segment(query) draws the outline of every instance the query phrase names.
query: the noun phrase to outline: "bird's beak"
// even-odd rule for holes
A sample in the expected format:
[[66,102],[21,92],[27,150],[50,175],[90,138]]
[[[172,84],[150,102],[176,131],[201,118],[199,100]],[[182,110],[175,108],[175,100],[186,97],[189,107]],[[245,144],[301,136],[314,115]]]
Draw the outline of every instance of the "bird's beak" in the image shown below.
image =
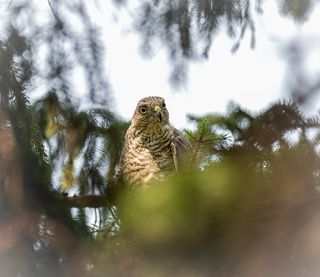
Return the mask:
[[160,122],[162,122],[162,114],[161,109],[157,104],[154,108],[154,113],[155,111],[156,115]]

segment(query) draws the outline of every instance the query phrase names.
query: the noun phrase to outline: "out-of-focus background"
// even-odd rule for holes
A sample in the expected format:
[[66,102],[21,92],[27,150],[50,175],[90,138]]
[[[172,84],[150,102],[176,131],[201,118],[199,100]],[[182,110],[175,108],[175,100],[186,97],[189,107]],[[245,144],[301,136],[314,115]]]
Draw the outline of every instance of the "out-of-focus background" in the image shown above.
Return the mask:
[[[230,0],[226,1],[200,0],[146,0],[133,3],[125,0],[101,1],[50,1],[0,0],[0,276],[319,276],[320,240],[319,234],[320,148],[320,121],[318,113],[320,82],[320,6],[318,0]],[[148,94],[165,97],[172,124],[182,130],[193,146],[188,171],[161,184],[155,184],[149,189],[124,193],[114,179],[122,147],[124,135],[137,102]]]

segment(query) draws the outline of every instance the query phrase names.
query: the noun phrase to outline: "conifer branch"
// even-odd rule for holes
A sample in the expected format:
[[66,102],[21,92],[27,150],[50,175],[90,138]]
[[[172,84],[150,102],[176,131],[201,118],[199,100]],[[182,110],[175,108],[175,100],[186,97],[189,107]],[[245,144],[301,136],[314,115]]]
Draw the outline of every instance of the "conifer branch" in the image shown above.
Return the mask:
[[85,196],[81,196],[65,197],[63,199],[68,206],[75,208],[92,208],[109,207],[110,205],[108,200],[106,196],[104,195],[89,195]]

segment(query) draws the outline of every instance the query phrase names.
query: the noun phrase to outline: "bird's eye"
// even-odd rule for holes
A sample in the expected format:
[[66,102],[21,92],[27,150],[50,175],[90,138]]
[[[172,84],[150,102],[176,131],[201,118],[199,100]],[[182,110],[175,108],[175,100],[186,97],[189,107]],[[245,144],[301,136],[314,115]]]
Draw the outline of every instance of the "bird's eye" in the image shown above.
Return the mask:
[[166,105],[163,101],[162,106],[164,109],[166,106]]
[[143,106],[142,108],[141,106],[139,110],[141,114],[146,114],[147,110],[147,108]]

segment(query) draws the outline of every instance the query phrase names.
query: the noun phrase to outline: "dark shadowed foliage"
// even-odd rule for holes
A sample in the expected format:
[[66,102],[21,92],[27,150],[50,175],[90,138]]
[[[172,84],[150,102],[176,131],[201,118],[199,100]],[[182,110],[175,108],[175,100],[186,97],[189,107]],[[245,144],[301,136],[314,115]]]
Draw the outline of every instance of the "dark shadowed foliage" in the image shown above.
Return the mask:
[[50,0],[39,3],[34,1],[7,1],[6,18],[2,18],[1,21],[3,31],[0,38],[7,41],[14,31],[24,38],[25,42],[30,48],[26,49],[22,48],[24,60],[29,63],[26,73],[32,78],[31,89],[37,88],[40,84],[43,94],[47,91],[56,91],[61,98],[65,101],[75,101],[76,85],[73,79],[74,74],[79,75],[83,78],[83,85],[86,86],[86,97],[87,99],[100,104],[106,105],[108,100],[109,86],[106,80],[103,55],[104,47],[100,39],[100,31],[93,19],[89,14],[87,7],[83,1],[48,1]]
[[[194,1],[188,0],[159,0],[155,1],[147,0],[143,0],[138,6],[134,14],[134,19],[136,26],[136,30],[141,37],[141,46],[145,54],[148,56],[154,52],[160,47],[165,47],[167,51],[170,62],[173,66],[171,77],[172,83],[176,85],[183,85],[187,79],[188,65],[190,61],[201,61],[208,58],[211,47],[214,43],[214,39],[221,31],[226,32],[229,37],[235,42],[231,50],[233,52],[237,51],[244,36],[248,33],[251,37],[250,42],[251,47],[254,48],[256,43],[256,34],[255,22],[257,17],[263,14],[263,0],[198,0]],[[305,22],[312,11],[314,6],[320,1],[312,0],[274,0],[278,3],[279,9],[279,15],[291,18],[297,23],[301,23]],[[123,4],[128,4],[128,1],[114,1]]]
[[75,221],[71,217],[70,211],[53,190],[51,184],[51,167],[47,158],[47,154],[44,148],[44,143],[35,113],[30,105],[26,95],[25,84],[28,80],[27,72],[24,67],[29,65],[22,54],[29,49],[23,38],[13,31],[6,43],[1,43],[1,65],[0,74],[2,78],[1,85],[0,127],[1,145],[0,159],[1,163],[0,179],[1,183],[1,225],[0,229],[1,235],[1,274],[8,276],[16,276],[20,274],[27,276],[42,276],[47,273],[51,276],[56,276],[61,274],[65,265],[69,264],[71,269],[71,256],[70,249],[74,247],[74,254],[78,254],[77,239],[88,233],[87,228],[83,228]]
[[[145,276],[156,273],[162,276],[200,276],[301,276],[302,272],[308,276],[317,276],[320,269],[317,261],[320,255],[319,237],[317,233],[320,207],[319,184],[319,157],[317,150],[319,143],[319,121],[315,118],[306,118],[293,103],[275,103],[258,114],[251,113],[233,104],[226,115],[208,115],[200,119],[198,130],[188,135],[193,145],[202,140],[205,151],[198,152],[199,157],[216,156],[212,161],[201,167],[201,171],[187,174],[166,184],[156,184],[149,190],[138,191],[130,197],[121,197],[121,214],[123,218],[122,233],[130,242],[120,255],[129,256],[131,272]],[[229,136],[229,140],[222,144],[216,138],[218,133]],[[311,130],[315,135],[310,136]]]
[[[304,115],[294,103],[288,101],[278,102],[257,113],[253,113],[235,104],[230,104],[225,114],[212,113],[199,117],[189,115],[189,119],[195,124],[195,130],[183,130],[192,147],[185,170],[166,182],[155,184],[148,189],[125,192],[114,177],[127,124],[111,111],[110,90],[106,81],[103,63],[103,52],[98,29],[84,2],[80,1],[49,1],[39,4],[34,1],[8,1],[8,18],[1,20],[0,51],[0,276],[7,276],[281,276],[317,276],[320,271],[319,205],[320,175],[319,166],[320,118]],[[145,51],[151,51],[158,39],[167,48],[175,66],[175,78],[180,79],[189,61],[206,56],[220,25],[227,26],[227,32],[235,41],[235,50],[246,32],[250,31],[254,45],[254,14],[259,14],[264,5],[262,1],[182,1],[143,1],[138,6],[136,24],[143,39]],[[280,12],[300,22],[306,19],[316,1],[279,1]],[[85,93],[80,102],[76,95],[77,86],[74,82],[74,74],[81,71]],[[35,101],[29,99],[34,89],[42,93]],[[113,1],[125,6],[127,1]],[[84,101],[89,103],[85,108],[81,107]],[[293,62],[300,61],[293,56]]]

